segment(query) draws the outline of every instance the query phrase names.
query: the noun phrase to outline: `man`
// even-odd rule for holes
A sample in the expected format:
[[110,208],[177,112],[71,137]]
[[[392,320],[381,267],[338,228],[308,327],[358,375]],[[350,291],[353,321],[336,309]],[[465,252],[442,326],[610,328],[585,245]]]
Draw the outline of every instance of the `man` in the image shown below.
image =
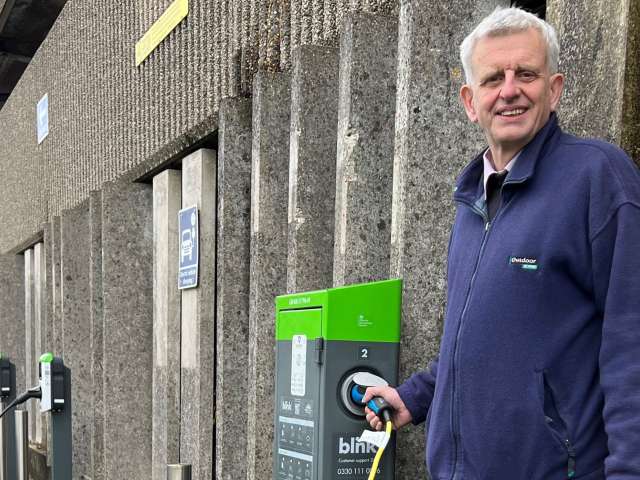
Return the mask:
[[[461,173],[454,195],[457,208],[448,254],[448,293],[445,323],[438,359],[397,388],[369,388],[365,400],[379,394],[395,407],[394,427],[427,421],[427,465],[433,479],[504,479],[549,480],[566,478],[595,479],[640,479],[640,173],[623,151],[602,141],[578,139],[561,131],[555,114],[565,79],[557,72],[559,48],[554,28],[535,16],[515,8],[499,9],[482,21],[460,46],[467,81],[460,93],[467,117],[481,127],[490,146]],[[381,429],[380,421],[369,411],[367,419],[374,428]]]

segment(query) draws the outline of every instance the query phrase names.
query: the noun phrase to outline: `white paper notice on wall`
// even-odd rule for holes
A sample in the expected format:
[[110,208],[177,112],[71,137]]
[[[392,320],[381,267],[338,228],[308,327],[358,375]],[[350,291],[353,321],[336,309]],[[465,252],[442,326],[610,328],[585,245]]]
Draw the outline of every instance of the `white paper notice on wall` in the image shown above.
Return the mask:
[[37,136],[38,144],[41,144],[43,140],[47,137],[49,133],[48,110],[48,93],[41,98],[37,104]]
[[303,397],[306,391],[306,374],[307,352],[307,339],[305,335],[294,335],[292,339],[291,377],[291,395]]

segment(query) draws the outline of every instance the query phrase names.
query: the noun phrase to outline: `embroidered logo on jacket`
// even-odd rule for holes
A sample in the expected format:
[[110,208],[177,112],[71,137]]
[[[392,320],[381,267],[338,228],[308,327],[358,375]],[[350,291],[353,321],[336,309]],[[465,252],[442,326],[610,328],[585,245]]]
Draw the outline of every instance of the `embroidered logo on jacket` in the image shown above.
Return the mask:
[[527,270],[536,270],[539,268],[537,259],[530,257],[510,256],[508,263],[513,266],[520,266],[520,268]]

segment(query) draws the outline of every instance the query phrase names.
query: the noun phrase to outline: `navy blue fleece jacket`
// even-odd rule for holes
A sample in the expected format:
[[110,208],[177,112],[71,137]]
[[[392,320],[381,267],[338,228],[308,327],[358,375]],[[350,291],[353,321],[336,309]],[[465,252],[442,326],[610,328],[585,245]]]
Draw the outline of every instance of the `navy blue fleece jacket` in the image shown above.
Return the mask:
[[447,309],[439,356],[425,372],[416,373],[397,389],[416,423],[427,421],[427,464],[433,479],[493,479],[559,480],[568,478],[624,480],[640,478],[640,171],[619,148],[600,141],[579,139],[561,132],[554,113],[545,126],[525,148],[506,179],[502,192],[502,205],[494,220],[488,224],[482,186],[482,159],[480,155],[461,173],[454,196],[458,207],[449,245]]

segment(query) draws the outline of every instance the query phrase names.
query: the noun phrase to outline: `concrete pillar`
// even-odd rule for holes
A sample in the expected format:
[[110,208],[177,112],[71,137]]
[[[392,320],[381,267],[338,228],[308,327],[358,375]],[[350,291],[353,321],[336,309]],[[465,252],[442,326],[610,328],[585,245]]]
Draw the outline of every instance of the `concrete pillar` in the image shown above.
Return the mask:
[[246,478],[247,440],[246,434],[247,414],[246,402],[248,385],[249,301],[250,194],[251,188],[251,123],[252,107],[250,98],[223,99],[220,108],[218,144],[218,208],[216,314],[216,427],[215,434],[216,480],[237,480]]
[[201,149],[182,160],[182,208],[197,205],[199,212],[199,262],[198,287],[182,291],[181,318],[181,412],[180,435],[180,462],[192,464],[192,480],[211,480],[213,473],[214,402],[215,326],[215,278],[216,172],[216,156],[214,151]]
[[640,49],[640,3],[636,1],[612,2],[604,0],[548,0],[547,5],[547,20],[556,27],[560,41],[560,70],[566,74],[565,91],[560,105],[559,116],[563,127],[581,136],[599,137],[618,144],[628,152],[640,166],[640,60],[638,56]]
[[153,480],[167,480],[167,464],[179,463],[180,417],[180,314],[181,296],[177,286],[179,249],[178,214],[181,207],[181,172],[176,170],[165,170],[153,178],[154,269],[153,286],[154,299],[153,376],[153,425],[152,442]]
[[104,381],[103,368],[104,350],[103,329],[104,325],[103,312],[102,267],[102,196],[100,191],[91,191],[89,201],[89,221],[90,241],[89,264],[89,290],[91,334],[91,354],[92,401],[93,423],[91,429],[91,456],[90,463],[92,467],[91,480],[104,480]]
[[[390,276],[404,278],[400,380],[425,367],[438,352],[444,312],[446,279],[446,252],[454,208],[451,199],[455,179],[463,167],[482,148],[483,140],[479,130],[468,121],[458,100],[458,92],[463,80],[458,54],[458,46],[464,37],[482,17],[491,12],[499,2],[508,5],[509,1],[465,0],[452,3],[424,2],[414,0],[402,2],[399,25],[397,101],[396,114]],[[398,434],[397,478],[425,478],[423,428],[408,427]],[[469,12],[469,17],[458,13]]]
[[91,242],[89,201],[87,200],[74,208],[63,212],[61,217],[62,319],[62,331],[65,363],[72,371],[72,401],[73,479],[81,479],[91,474],[91,431],[93,423],[92,400],[93,395],[92,358],[91,308],[90,295],[90,264]]
[[[38,380],[37,361],[35,350],[35,322],[34,305],[35,301],[34,296],[34,254],[33,247],[25,251],[23,255],[24,259],[24,295],[25,303],[24,307],[25,317],[24,316],[25,328],[24,338],[25,346],[25,378],[28,389],[37,384]],[[39,407],[35,401],[27,402],[26,408],[29,413],[28,426],[29,438],[31,442],[36,442],[36,422],[39,415]]]
[[61,298],[62,294],[61,267],[61,234],[60,217],[58,216],[52,218],[50,226],[51,236],[51,253],[50,251],[51,261],[50,279],[52,295],[51,301],[52,303],[52,317],[50,321],[52,333],[52,344],[51,349],[57,355],[63,355],[62,326],[62,318],[61,309],[62,303]]
[[152,398],[152,344],[153,326],[152,265],[153,239],[152,216],[152,188],[148,185],[119,182],[105,184],[102,194],[102,274],[104,324],[103,329],[104,353],[103,363],[104,373],[104,480],[119,480],[126,479],[147,480],[151,478]]
[[54,315],[53,294],[53,237],[53,222],[44,224],[43,231],[43,238],[45,257],[44,264],[45,272],[46,284],[45,314],[46,331],[45,346],[45,351],[55,352],[54,345],[53,322]]
[[291,83],[291,111],[288,224],[287,292],[296,292],[329,288],[332,284],[335,211],[336,142],[338,111],[338,50],[314,46],[302,46],[293,51],[293,71]]
[[[46,323],[46,261],[44,243],[40,242],[33,246],[33,309],[34,359],[36,363],[36,377],[37,375],[37,363],[40,356],[44,353],[48,351]],[[36,434],[35,441],[44,449],[46,449],[47,441],[47,415],[43,415],[38,412],[36,416]]]
[[248,480],[261,480],[271,475],[272,462],[275,344],[275,323],[274,296],[286,292],[287,234],[287,196],[290,112],[290,80],[287,74],[272,74],[261,72],[254,77],[252,131],[251,246],[250,275],[249,334],[249,379],[247,436]]
[[[46,293],[47,297],[46,304],[46,317],[47,329],[46,350],[61,356],[61,349],[56,349],[55,322],[56,315],[55,304],[55,295],[60,293],[58,289],[57,293],[53,285],[58,281],[57,286],[60,287],[60,276],[54,274],[54,266],[57,261],[58,270],[56,270],[59,274],[60,258],[60,221],[59,217],[55,217],[55,219],[44,225],[44,238],[46,261]],[[52,458],[51,441],[50,414],[45,414],[47,429],[47,462]],[[54,228],[58,229],[54,236]],[[54,238],[57,243],[54,243]]]
[[355,14],[346,19],[340,43],[340,58],[335,226],[335,246],[333,279],[335,286],[388,278],[389,271],[394,125],[396,82],[397,19],[391,17]]
[[20,393],[26,389],[25,373],[26,360],[25,355],[25,291],[24,287],[25,269],[25,263],[22,255],[0,255],[0,332],[0,352],[14,363],[16,370],[16,390]]

